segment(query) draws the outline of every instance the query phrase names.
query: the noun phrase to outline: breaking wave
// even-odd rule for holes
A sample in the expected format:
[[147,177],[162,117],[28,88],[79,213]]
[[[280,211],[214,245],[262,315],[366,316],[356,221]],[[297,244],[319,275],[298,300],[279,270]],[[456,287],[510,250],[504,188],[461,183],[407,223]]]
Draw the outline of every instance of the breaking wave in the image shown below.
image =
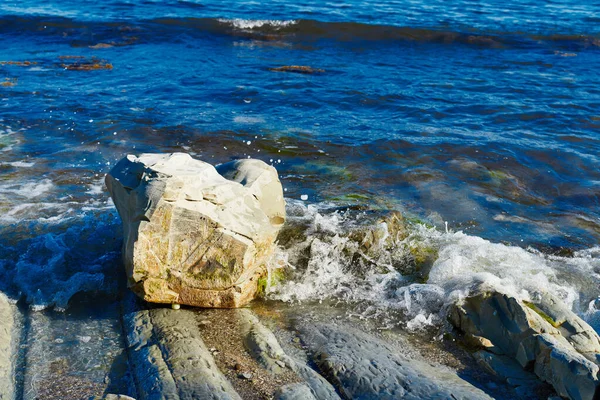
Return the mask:
[[[264,40],[308,41],[323,39],[342,41],[400,41],[443,44],[447,45],[458,44],[487,48],[550,48],[560,51],[570,51],[561,55],[568,56],[575,52],[587,49],[598,49],[600,45],[600,35],[596,34],[559,33],[541,34],[530,34],[519,32],[483,30],[465,26],[461,30],[412,26],[381,25],[356,22],[330,22],[308,19],[281,20],[267,19],[164,17],[136,21],[133,27],[131,22],[119,21],[85,21],[49,15],[42,16],[2,15],[0,19],[0,33],[29,32],[39,35],[61,37],[64,30],[69,30],[72,37],[74,47],[114,41],[118,44],[124,33],[135,32],[135,42],[153,42],[168,39],[180,35],[183,28],[189,34],[196,32]],[[89,31],[95,32],[91,41]]]
[[236,18],[238,19],[217,19],[220,23],[231,26],[238,29],[256,29],[265,27],[266,28],[272,28],[276,29],[285,27],[297,24],[297,20],[258,20],[242,19]]
[[272,289],[270,298],[288,302],[327,301],[341,302],[352,305],[353,312],[363,318],[376,317],[382,319],[388,326],[403,325],[411,330],[442,325],[445,320],[445,307],[467,295],[481,283],[521,299],[531,300],[545,292],[550,292],[564,301],[568,306],[598,329],[597,288],[600,283],[600,247],[576,252],[568,257],[548,255],[534,249],[509,246],[451,230],[442,231],[419,221],[404,220],[404,230],[390,229],[383,214],[377,212],[339,209],[331,205],[304,205],[300,202],[289,202],[289,225],[280,237],[280,249],[275,262],[279,265],[287,265],[288,280]]

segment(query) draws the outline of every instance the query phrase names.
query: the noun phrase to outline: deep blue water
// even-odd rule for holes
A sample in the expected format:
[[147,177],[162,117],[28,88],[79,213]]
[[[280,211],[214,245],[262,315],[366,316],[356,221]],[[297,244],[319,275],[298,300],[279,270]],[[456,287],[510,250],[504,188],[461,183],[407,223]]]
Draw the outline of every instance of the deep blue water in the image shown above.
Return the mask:
[[[492,240],[562,254],[598,246],[600,229],[600,3],[575,1],[369,1],[325,2],[245,1],[230,3],[215,1],[25,1],[2,1],[0,9],[0,135],[0,288],[17,296],[20,292],[30,304],[64,306],[76,291],[116,286],[121,224],[103,186],[103,175],[126,153],[186,151],[213,164],[251,155],[276,165],[290,200],[308,194],[308,202],[402,209],[432,223]],[[309,74],[271,70],[286,65],[309,66],[323,71]]]

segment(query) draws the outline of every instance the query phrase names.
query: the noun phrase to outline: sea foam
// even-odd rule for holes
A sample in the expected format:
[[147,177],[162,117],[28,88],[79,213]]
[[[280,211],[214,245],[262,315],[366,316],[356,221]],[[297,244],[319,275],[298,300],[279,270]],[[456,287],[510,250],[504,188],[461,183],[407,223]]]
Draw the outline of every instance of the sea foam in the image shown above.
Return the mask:
[[[531,300],[545,292],[550,292],[564,301],[567,306],[593,324],[598,319],[596,307],[589,306],[597,297],[597,286],[600,282],[600,251],[596,248],[578,252],[572,257],[549,256],[535,250],[494,243],[479,237],[449,230],[445,232],[418,223],[410,224],[408,236],[374,258],[357,263],[360,243],[354,242],[352,231],[365,219],[370,218],[368,214],[333,211],[326,205],[303,205],[300,201],[288,200],[290,223],[305,226],[305,239],[278,250],[288,256],[287,261],[295,268],[289,280],[274,289],[270,296],[274,299],[290,302],[323,301],[329,300],[348,303],[362,317],[380,317],[389,325],[405,325],[408,329],[416,330],[428,326],[441,326],[445,320],[446,307],[471,293],[474,288],[482,284],[522,299]],[[414,248],[425,248],[438,255],[423,280],[394,268],[398,260],[410,260]]]
[[271,27],[275,29],[292,25],[296,24],[298,22],[295,20],[262,20],[242,19],[236,18],[238,19],[219,19],[218,21],[225,24],[230,25],[236,28],[241,29],[250,29],[261,28],[266,26]]

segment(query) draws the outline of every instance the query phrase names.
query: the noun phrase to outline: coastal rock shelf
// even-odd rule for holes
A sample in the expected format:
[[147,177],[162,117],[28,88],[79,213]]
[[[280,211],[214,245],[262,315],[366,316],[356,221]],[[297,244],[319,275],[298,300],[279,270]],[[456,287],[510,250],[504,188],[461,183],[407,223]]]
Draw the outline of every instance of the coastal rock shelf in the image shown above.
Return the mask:
[[255,297],[259,278],[266,273],[264,263],[273,253],[275,239],[285,220],[285,205],[282,188],[275,169],[261,161],[249,159],[229,162],[216,168],[184,153],[168,154],[144,154],[138,157],[130,155],[121,160],[106,177],[106,183],[123,222],[124,238],[123,253],[129,285],[134,292],[149,302],[193,305],[203,307],[241,307]]
[[[304,360],[288,355],[272,331],[265,326],[253,312],[247,309],[226,311],[188,310],[177,311],[164,308],[148,308],[131,297],[125,306],[124,319],[130,361],[139,399],[184,399],[203,398],[226,399],[247,399],[273,397],[280,399],[311,399],[334,400],[356,398],[395,398],[418,399],[428,398],[491,399],[488,395],[462,379],[448,368],[403,356],[389,343],[363,332],[335,324],[320,324],[310,327],[297,327],[308,358]],[[212,331],[218,331],[219,348],[209,347]],[[266,381],[276,382],[275,391],[268,392]],[[237,353],[229,351],[227,347],[237,348],[241,342],[244,349]],[[308,363],[318,366],[315,371]]]
[[[474,354],[479,363],[461,364],[453,353],[424,351],[402,332],[376,333],[368,323],[354,323],[343,318],[339,311],[327,306],[270,306],[266,304],[240,309],[174,309],[146,303],[130,292],[122,301],[98,306],[96,311],[90,303],[62,316],[55,312],[25,312],[23,325],[12,330],[11,348],[2,353],[4,371],[17,371],[4,381],[0,398],[11,400],[49,400],[58,398],[135,399],[255,399],[302,400],[379,399],[531,399],[544,400],[554,392],[541,380],[548,380],[559,391],[556,381],[562,382],[567,391],[559,394],[568,399],[594,399],[594,381],[589,375],[597,370],[584,361],[592,357],[596,338],[588,337],[589,341],[570,339],[584,355],[556,339],[551,349],[546,334],[557,334],[549,329],[534,348],[537,358],[530,373],[521,369],[523,350],[511,351],[500,339],[515,334],[492,324],[480,325],[478,343],[487,346]],[[494,304],[507,304],[516,309],[510,298],[498,294],[487,297]],[[23,313],[4,301],[2,317]],[[565,314],[563,324],[577,324],[571,315]],[[519,325],[523,321],[515,314],[514,324]]]

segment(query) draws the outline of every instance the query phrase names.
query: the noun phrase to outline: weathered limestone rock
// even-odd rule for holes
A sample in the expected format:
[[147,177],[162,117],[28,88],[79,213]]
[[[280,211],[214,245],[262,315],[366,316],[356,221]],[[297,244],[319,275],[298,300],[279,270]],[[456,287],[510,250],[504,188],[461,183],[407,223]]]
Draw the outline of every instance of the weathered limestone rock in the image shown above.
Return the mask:
[[600,394],[597,363],[600,358],[600,338],[591,327],[563,305],[559,300],[548,294],[543,295],[535,304],[521,301],[502,293],[481,290],[450,309],[450,321],[467,336],[486,338],[496,350],[514,359],[525,369],[531,370],[542,380],[552,385],[559,395],[572,399],[593,399]]
[[0,399],[5,400],[12,399],[14,389],[13,378],[13,368],[11,360],[12,346],[12,333],[14,322],[13,307],[9,302],[6,296],[2,293],[0,293]]
[[120,161],[106,177],[106,184],[123,221],[124,237],[123,252],[129,285],[135,293],[149,302],[185,304],[203,307],[239,307],[253,299],[259,278],[264,272],[264,261],[272,254],[276,237],[285,220],[285,207],[282,188],[275,169],[259,160],[235,161],[219,166],[219,172],[210,164],[194,159],[183,153],[167,154],[144,154],[138,157],[129,155]]
[[462,379],[453,371],[440,365],[432,365],[422,360],[407,358],[401,354],[399,349],[373,336],[349,327],[320,324],[307,326],[298,326],[304,343],[309,347],[313,360],[330,382],[334,383],[344,398],[355,399],[466,399],[492,399],[484,392]]
[[127,302],[123,315],[124,328],[127,333],[128,354],[138,394],[138,400],[167,400],[190,399],[240,400],[239,396],[230,383],[219,369],[201,337],[196,314],[189,310],[154,309],[146,310],[137,308],[134,300]]

